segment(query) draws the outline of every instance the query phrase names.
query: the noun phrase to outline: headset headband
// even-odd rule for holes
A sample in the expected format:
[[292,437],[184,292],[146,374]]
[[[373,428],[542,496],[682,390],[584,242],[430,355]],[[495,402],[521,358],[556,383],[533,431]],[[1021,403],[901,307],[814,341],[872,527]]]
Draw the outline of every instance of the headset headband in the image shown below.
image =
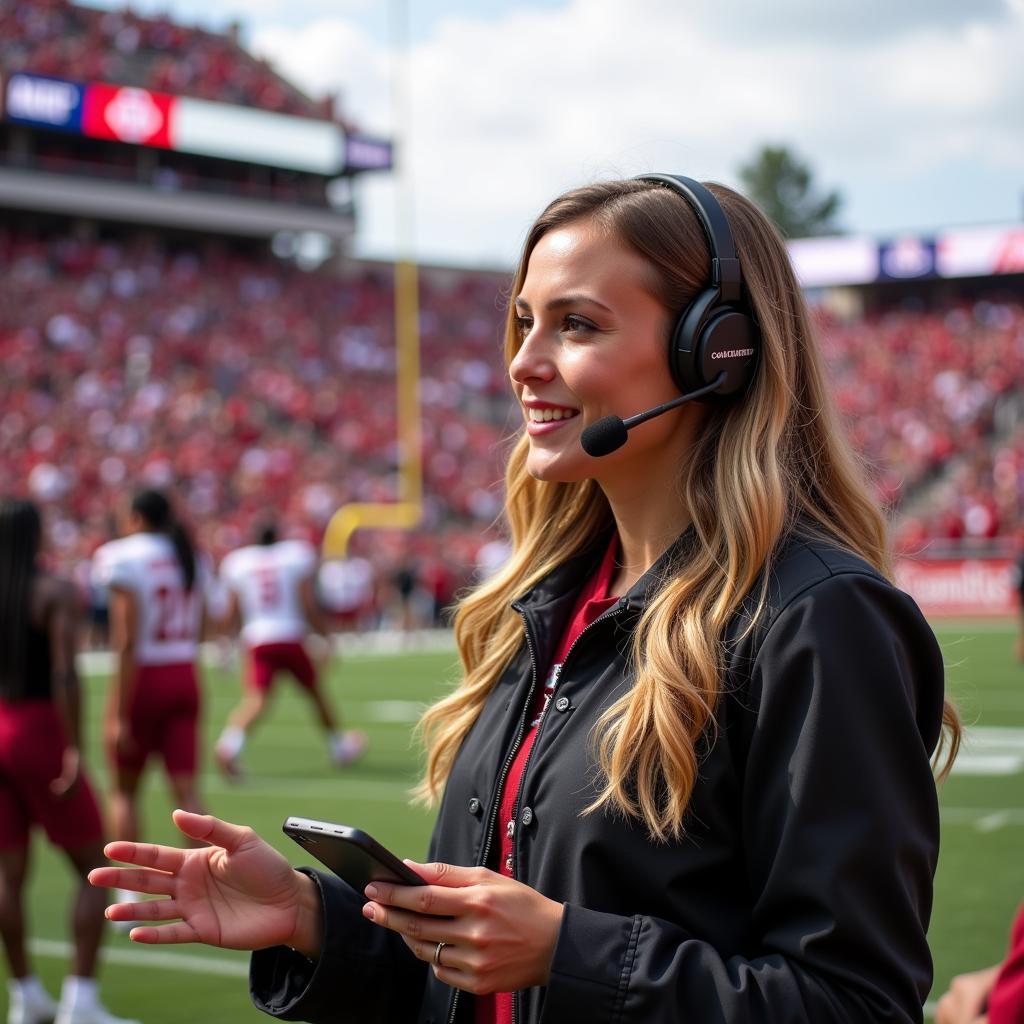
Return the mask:
[[701,224],[710,248],[712,285],[718,290],[723,302],[732,304],[741,302],[742,274],[729,224],[717,199],[703,184],[689,177],[660,173],[639,175],[635,180],[663,184],[682,196],[694,210]]

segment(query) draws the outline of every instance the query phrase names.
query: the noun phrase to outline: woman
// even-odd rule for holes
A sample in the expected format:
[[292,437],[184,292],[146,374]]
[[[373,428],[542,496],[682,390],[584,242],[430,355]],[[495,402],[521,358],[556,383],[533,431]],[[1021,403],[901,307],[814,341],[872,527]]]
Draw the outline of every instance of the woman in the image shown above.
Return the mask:
[[[57,1024],[131,1024],[109,1014],[98,1000],[95,974],[104,925],[105,893],[88,885],[88,871],[104,863],[101,819],[93,791],[81,761],[80,698],[75,663],[80,612],[74,586],[43,571],[38,564],[42,524],[36,507],[27,500],[4,498],[0,500],[0,924],[9,970],[9,1024],[35,1024],[56,1018]],[[66,855],[79,881],[73,897],[74,949],[70,974],[64,978],[60,1005],[51,998],[31,968],[27,951],[23,891],[28,869],[30,832],[34,825],[42,826],[51,842]]]
[[109,590],[110,632],[116,663],[105,714],[105,737],[113,780],[110,802],[110,826],[116,838],[135,842],[140,830],[137,795],[142,772],[151,755],[162,758],[176,805],[201,814],[202,808],[197,786],[197,739],[200,699],[195,667],[204,611],[202,572],[188,532],[178,520],[166,495],[154,489],[136,493],[124,518],[123,537],[101,546],[94,556],[95,579]]
[[[941,654],[915,604],[888,582],[884,524],[840,431],[808,316],[783,245],[763,215],[735,192],[682,179],[657,176],[580,188],[554,200],[531,229],[514,283],[505,354],[526,427],[508,463],[506,503],[513,554],[459,609],[455,630],[466,675],[457,690],[426,713],[427,765],[423,791],[442,800],[421,887],[370,885],[363,896],[321,873],[294,872],[247,828],[176,812],[182,832],[215,845],[201,852],[113,844],[109,855],[153,870],[102,869],[93,879],[169,896],[146,907],[149,920],[181,916],[181,923],[133,930],[139,942],[205,941],[254,949],[251,985],[257,1006],[286,1019],[384,1021],[874,1022],[919,1020],[932,975],[926,936],[938,842],[937,800],[930,765],[945,714],[956,744],[956,715],[944,707]],[[711,398],[659,410],[682,392]],[[623,424],[617,417],[650,410],[661,414]]]

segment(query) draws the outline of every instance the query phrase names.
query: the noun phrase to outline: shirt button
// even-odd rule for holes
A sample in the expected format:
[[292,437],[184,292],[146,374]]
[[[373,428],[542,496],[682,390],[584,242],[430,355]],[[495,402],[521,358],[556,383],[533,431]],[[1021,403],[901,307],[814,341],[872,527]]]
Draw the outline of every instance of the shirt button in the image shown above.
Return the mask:
[[568,710],[570,706],[570,702],[568,698],[564,696],[561,696],[555,702],[555,709],[559,712],[564,712]]
[[511,853],[506,857],[505,864],[505,868],[507,872],[511,874],[513,870],[513,859]]
[[521,815],[521,823],[525,826],[529,826],[533,820],[533,812],[531,808],[527,806],[524,809]]
[[512,838],[514,835],[515,823],[513,819],[509,819],[507,823],[506,829],[506,833],[508,838]]
[[474,816],[478,816],[481,810],[481,805],[480,800],[474,797],[469,800],[468,807],[469,813]]

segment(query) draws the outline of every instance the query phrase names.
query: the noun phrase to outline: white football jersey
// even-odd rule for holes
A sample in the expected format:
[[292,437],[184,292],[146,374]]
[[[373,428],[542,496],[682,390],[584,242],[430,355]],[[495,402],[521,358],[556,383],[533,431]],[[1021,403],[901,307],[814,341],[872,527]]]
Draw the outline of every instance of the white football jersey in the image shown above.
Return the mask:
[[226,556],[221,565],[221,579],[237,596],[242,623],[241,636],[248,645],[302,641],[309,629],[301,602],[300,584],[316,572],[317,556],[312,546],[302,541],[286,540],[267,545],[252,545],[237,550]]
[[93,560],[93,580],[97,585],[127,590],[135,596],[137,609],[136,662],[140,665],[160,665],[192,663],[196,660],[203,611],[205,583],[209,572],[196,555],[196,578],[190,591],[185,590],[183,574],[172,542],[165,534],[137,533],[105,544],[96,551]]

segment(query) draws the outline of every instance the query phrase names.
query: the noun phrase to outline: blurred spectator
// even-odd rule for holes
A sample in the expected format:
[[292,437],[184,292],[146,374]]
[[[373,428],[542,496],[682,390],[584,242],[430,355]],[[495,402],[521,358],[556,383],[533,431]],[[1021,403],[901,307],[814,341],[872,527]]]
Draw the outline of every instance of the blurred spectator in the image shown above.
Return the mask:
[[375,614],[374,590],[375,584],[374,569],[368,558],[350,557],[343,559],[331,559],[321,563],[318,579],[318,588],[321,601],[335,628],[346,631],[358,631],[370,625]]

